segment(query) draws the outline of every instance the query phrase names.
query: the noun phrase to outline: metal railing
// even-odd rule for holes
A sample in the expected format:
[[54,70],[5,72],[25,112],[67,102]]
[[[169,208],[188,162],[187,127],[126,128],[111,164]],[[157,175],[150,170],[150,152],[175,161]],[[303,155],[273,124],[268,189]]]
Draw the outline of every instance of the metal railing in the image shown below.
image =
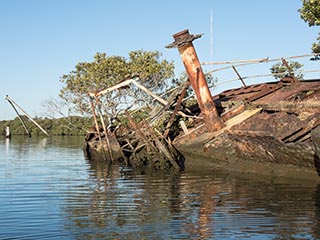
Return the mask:
[[[239,60],[219,62],[204,62],[200,64],[205,65],[229,65],[227,66],[207,71],[206,73],[213,73],[226,70],[229,69],[233,69],[237,76],[238,77],[222,81],[214,84],[214,86],[209,86],[212,87],[228,83],[237,81],[241,81],[244,86],[246,86],[245,79],[265,77],[276,76],[280,76],[284,74],[285,73],[276,73],[262,74],[247,76],[241,76],[237,70],[238,67],[246,66],[256,64],[275,62],[283,61],[284,65],[288,68],[288,73],[294,77],[295,71],[292,70],[288,65],[286,60],[292,59],[296,59],[310,57],[319,57],[320,55],[320,54],[305,54],[303,55],[302,55],[278,58],[273,59],[265,58],[249,60]],[[309,73],[320,72],[320,69],[306,70],[300,69],[298,70],[302,73]]]

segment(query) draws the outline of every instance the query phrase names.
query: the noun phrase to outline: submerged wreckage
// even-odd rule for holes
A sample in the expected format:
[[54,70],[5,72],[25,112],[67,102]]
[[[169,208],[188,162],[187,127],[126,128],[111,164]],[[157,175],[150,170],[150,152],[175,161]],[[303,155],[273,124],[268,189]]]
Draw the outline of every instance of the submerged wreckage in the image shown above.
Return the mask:
[[[87,134],[84,150],[86,156],[90,159],[106,159],[112,161],[122,161],[128,165],[149,166],[162,169],[172,167],[180,169],[198,166],[209,168],[224,168],[244,172],[256,172],[269,175],[301,177],[308,176],[318,176],[320,169],[320,79],[312,80],[298,80],[293,73],[279,81],[250,85],[246,85],[242,79],[243,87],[225,91],[215,96],[211,94],[192,42],[202,35],[190,35],[188,29],[173,35],[175,41],[166,47],[176,47],[179,51],[189,79],[187,83],[175,92],[175,95],[167,100],[162,99],[138,83],[138,78],[129,79],[107,89],[89,94],[97,100],[100,95],[131,84],[135,85],[153,97],[164,106],[159,112],[170,111],[170,118],[166,119],[164,131],[160,131],[152,127],[150,122],[146,120],[136,123],[127,111],[126,116],[129,124],[109,131],[101,120],[102,126],[98,125],[94,103],[91,104],[96,125],[95,131]],[[190,83],[196,95],[197,103],[194,107],[186,108],[183,103],[184,96]],[[171,128],[179,122],[181,131],[173,133]],[[192,118],[192,125],[187,128],[183,119]],[[283,58],[283,64],[289,67]]]

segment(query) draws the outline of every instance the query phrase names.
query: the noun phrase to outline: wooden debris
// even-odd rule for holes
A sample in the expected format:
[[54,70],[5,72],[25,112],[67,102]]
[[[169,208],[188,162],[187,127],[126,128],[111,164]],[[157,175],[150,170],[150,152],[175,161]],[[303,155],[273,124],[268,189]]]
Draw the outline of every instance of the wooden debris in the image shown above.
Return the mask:
[[[134,121],[130,114],[126,113],[128,119],[130,124],[135,130],[137,139],[139,143],[135,150],[134,148],[133,154],[130,157],[130,163],[138,161],[142,161],[145,163],[150,162],[153,167],[167,168],[169,163],[176,169],[183,169],[183,162],[177,163],[177,159],[182,160],[176,156],[181,154],[176,150],[167,142],[161,142],[159,138],[155,133],[147,121],[143,120],[138,124]],[[144,151],[142,154],[142,149]]]

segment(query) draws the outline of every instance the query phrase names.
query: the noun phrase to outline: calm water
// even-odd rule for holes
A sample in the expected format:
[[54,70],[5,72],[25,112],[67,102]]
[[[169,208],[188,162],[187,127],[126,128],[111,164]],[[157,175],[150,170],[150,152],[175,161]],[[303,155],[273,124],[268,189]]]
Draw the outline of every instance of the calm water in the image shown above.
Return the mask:
[[320,185],[315,182],[300,182],[287,179],[269,179],[257,176],[242,176],[234,173],[209,171],[186,172],[163,175],[146,175],[135,173],[129,169],[118,167],[111,168],[103,164],[91,164],[84,159],[81,147],[82,138],[75,137],[29,138],[14,136],[10,141],[0,137],[0,239],[320,239]]

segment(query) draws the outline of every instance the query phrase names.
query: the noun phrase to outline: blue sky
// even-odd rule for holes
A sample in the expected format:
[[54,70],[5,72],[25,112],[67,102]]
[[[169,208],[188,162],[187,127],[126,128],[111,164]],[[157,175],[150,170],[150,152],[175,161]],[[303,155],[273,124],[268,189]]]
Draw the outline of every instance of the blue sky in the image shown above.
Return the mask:
[[[53,98],[57,98],[62,85],[59,80],[62,75],[70,72],[78,62],[91,61],[96,52],[104,52],[108,55],[115,55],[127,57],[129,52],[134,50],[161,51],[165,60],[174,61],[177,76],[183,71],[183,66],[177,49],[167,49],[163,47],[173,41],[172,34],[188,28],[191,34],[203,33],[202,38],[195,40],[194,45],[201,62],[210,61],[224,61],[244,59],[275,58],[307,54],[311,52],[311,46],[316,40],[319,27],[309,27],[300,17],[297,11],[302,5],[301,0],[275,0],[263,1],[241,0],[210,0],[194,1],[166,0],[158,1],[61,0],[0,0],[0,27],[1,31],[0,46],[0,77],[1,81],[0,94],[0,120],[16,118],[16,114],[4,97],[8,94],[13,99],[32,116],[43,116],[46,110],[41,106],[44,101]],[[269,73],[270,65],[260,66],[247,69],[237,69],[242,74]],[[227,71],[216,75],[221,81],[235,78],[235,73]],[[312,63],[306,59],[300,62],[304,63],[304,69],[319,69],[319,62]],[[210,13],[212,9],[213,20],[212,37],[213,56],[211,56]],[[320,76],[320,72],[315,75],[305,75],[308,78]],[[238,83],[233,83],[223,87],[235,87]],[[221,86],[214,91],[222,91]],[[204,67],[205,72],[209,67]]]

